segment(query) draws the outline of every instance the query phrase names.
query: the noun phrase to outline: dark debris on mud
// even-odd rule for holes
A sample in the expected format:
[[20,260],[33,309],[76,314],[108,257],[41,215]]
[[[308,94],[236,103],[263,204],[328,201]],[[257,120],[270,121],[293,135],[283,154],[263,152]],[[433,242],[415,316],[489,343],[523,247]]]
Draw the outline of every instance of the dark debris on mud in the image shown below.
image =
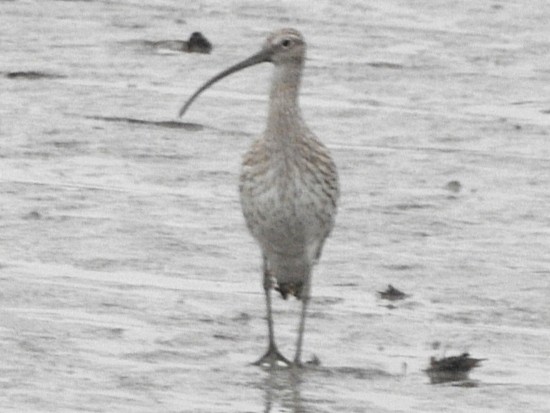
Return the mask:
[[487,359],[478,359],[470,357],[469,353],[466,352],[458,356],[443,357],[439,359],[431,356],[430,365],[425,371],[430,378],[431,383],[435,384],[451,382],[464,381],[469,379],[469,372],[474,368],[479,366],[482,360],[483,361]]
[[44,79],[57,79],[64,78],[67,76],[59,74],[40,71],[31,70],[29,71],[14,71],[5,73],[5,77],[9,79],[37,80]]
[[395,301],[402,300],[408,297],[409,295],[394,287],[390,284],[388,284],[387,290],[383,291],[378,291],[379,296],[383,299],[391,301]]
[[178,52],[210,54],[213,48],[211,42],[200,32],[193,32],[187,41],[179,40],[171,40],[149,41],[147,40],[143,42],[144,45],[153,49],[168,50]]

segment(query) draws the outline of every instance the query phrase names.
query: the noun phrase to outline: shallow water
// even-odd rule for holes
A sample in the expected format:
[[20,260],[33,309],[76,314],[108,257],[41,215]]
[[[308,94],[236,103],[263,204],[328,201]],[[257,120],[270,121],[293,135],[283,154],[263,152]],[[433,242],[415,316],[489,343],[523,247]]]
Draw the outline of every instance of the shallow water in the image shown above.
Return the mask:
[[[163,0],[147,6],[126,0],[113,3],[105,1],[0,2],[2,58],[0,65],[0,278],[0,411],[211,412],[301,411],[336,412],[547,411],[550,400],[550,251],[550,191],[550,70],[548,66],[550,8],[545,1],[525,2],[392,1],[368,6],[361,2],[262,2],[201,2],[186,6],[175,0]],[[181,104],[197,86],[224,67],[256,51],[269,29],[292,26],[304,32],[309,45],[301,102],[308,124],[332,150],[340,171],[342,198],[336,227],[314,276],[313,300],[307,326],[304,357],[318,356],[323,365],[295,373],[282,369],[271,372],[248,365],[264,352],[266,331],[259,273],[259,252],[244,228],[236,188],[241,155],[264,126],[270,66],[259,66],[226,79],[201,96],[182,121],[174,118]],[[487,360],[469,375],[474,386],[430,385],[424,370],[431,357],[465,352]],[[146,40],[183,39],[198,29],[215,45],[211,55],[158,53],[139,46]],[[299,302],[275,300],[277,338],[284,354],[292,355]],[[377,296],[390,283],[411,296],[391,306]]]

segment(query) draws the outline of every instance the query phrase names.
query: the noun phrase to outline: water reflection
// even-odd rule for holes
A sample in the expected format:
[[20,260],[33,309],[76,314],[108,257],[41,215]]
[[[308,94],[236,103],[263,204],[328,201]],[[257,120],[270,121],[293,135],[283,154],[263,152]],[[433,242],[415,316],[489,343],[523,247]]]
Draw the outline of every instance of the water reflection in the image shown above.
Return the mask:
[[291,368],[275,368],[267,371],[267,375],[264,381],[263,385],[265,393],[265,407],[264,412],[267,413],[271,412],[273,407],[278,405],[294,413],[304,413],[308,411],[303,401],[301,394],[302,370]]
[[[302,368],[295,368],[279,367],[264,370],[266,375],[260,386],[264,391],[265,413],[283,411],[287,411],[295,413],[317,412],[322,411],[321,404],[332,403],[330,396],[321,390],[323,384],[362,380],[375,381],[388,380],[394,381],[404,377],[399,375],[395,376],[381,369],[375,368],[349,367],[345,366],[335,367],[313,366],[309,365]],[[303,397],[302,392],[304,385],[308,394],[308,398]]]

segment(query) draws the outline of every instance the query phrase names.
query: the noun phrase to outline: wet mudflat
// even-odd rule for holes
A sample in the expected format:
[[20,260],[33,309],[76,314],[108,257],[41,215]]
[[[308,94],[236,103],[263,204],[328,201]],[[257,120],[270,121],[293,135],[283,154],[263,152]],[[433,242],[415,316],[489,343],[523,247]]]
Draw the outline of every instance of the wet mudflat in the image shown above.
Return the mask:
[[[549,7],[545,1],[525,2],[393,1],[378,5],[296,2],[252,2],[228,5],[218,0],[185,5],[175,0],[150,3],[90,1],[0,2],[2,56],[0,70],[0,410],[4,412],[248,412],[267,411],[334,412],[547,411],[550,400],[550,214],[550,131]],[[304,348],[306,360],[316,355],[322,365],[293,373],[284,369],[271,372],[248,365],[264,352],[266,334],[259,251],[247,233],[238,203],[237,182],[241,155],[263,128],[271,66],[260,66],[224,80],[202,96],[182,121],[174,118],[182,102],[207,78],[258,49],[267,31],[287,25],[302,30],[309,45],[301,102],[308,124],[332,150],[339,167],[343,193],[337,225],[314,276],[313,295]],[[425,371],[430,357],[466,353],[486,360],[470,374],[469,386],[431,385]],[[199,29],[215,46],[211,55],[158,52],[142,47],[144,41],[186,38]],[[289,357],[293,352],[299,302],[274,301],[278,344]],[[378,295],[390,283],[409,295],[390,304]]]

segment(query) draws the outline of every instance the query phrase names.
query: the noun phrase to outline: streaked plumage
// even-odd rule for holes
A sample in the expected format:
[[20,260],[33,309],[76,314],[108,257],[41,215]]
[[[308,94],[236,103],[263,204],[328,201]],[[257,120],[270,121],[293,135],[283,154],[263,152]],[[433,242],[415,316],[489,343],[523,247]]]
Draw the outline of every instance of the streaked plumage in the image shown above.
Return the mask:
[[338,184],[336,168],[327,150],[304,125],[300,139],[279,145],[271,145],[265,136],[256,142],[244,158],[240,181],[241,203],[247,226],[267,258],[270,275],[276,279],[281,293],[285,298],[290,293],[300,297],[303,284],[320,255],[323,244],[333,227],[338,196]]
[[292,294],[303,301],[294,365],[301,365],[301,353],[307,305],[309,301],[312,269],[320,257],[324,243],[333,228],[339,195],[337,170],[328,150],[308,128],[302,118],[298,103],[300,83],[306,47],[302,34],[293,29],[282,29],[269,35],[264,46],[260,52],[220,73],[202,86],[181,109],[180,116],[201,92],[220,79],[234,72],[261,62],[271,61],[275,67],[270,94],[267,127],[261,138],[255,142],[244,157],[240,179],[240,199],[247,227],[260,246],[263,257],[264,286],[268,313],[269,344],[268,351],[256,364],[268,362],[272,365],[279,361],[291,364],[277,349],[274,338],[270,291],[275,280],[277,288],[284,298]]

